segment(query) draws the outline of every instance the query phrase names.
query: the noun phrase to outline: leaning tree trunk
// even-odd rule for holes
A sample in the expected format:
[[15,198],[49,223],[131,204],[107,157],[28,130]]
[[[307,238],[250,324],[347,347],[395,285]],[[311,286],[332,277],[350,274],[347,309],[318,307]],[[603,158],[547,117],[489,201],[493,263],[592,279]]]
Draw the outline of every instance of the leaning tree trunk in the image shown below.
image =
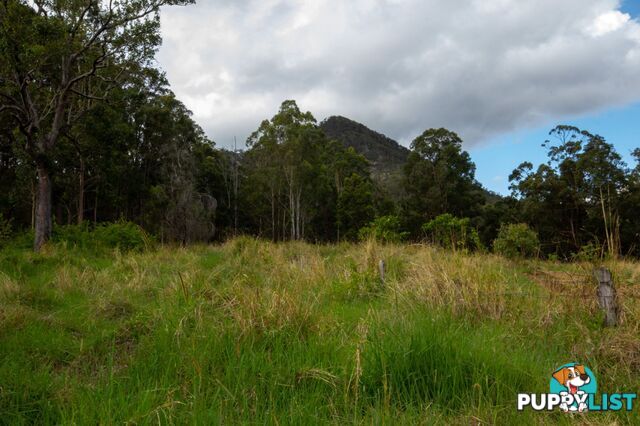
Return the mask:
[[35,222],[35,229],[34,250],[38,252],[48,240],[51,234],[52,226],[52,221],[51,217],[52,211],[52,186],[50,173],[45,161],[40,160],[36,161],[38,179],[37,188]]

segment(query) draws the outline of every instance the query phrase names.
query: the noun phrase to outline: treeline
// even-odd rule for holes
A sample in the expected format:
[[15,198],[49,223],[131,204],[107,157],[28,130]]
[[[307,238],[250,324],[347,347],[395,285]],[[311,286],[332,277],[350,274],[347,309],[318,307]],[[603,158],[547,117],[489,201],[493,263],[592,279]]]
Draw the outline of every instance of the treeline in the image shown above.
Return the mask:
[[[387,240],[429,241],[456,249],[491,249],[495,246],[502,252],[568,259],[578,256],[639,255],[640,220],[635,216],[635,207],[640,201],[640,166],[628,167],[611,144],[602,137],[571,126],[558,126],[550,132],[550,139],[542,144],[548,153],[549,161],[536,167],[527,162],[521,164],[510,176],[512,196],[504,197],[486,191],[475,178],[475,166],[458,135],[446,129],[429,129],[413,140],[408,160],[401,171],[401,184],[391,189],[372,176],[371,166],[363,156],[326,137],[310,112],[301,112],[295,102],[284,101],[275,117],[263,122],[248,139],[246,152],[213,151],[219,155],[207,172],[209,182],[223,182],[215,194],[219,201],[217,217],[218,238],[240,233],[255,235],[277,241],[303,239],[311,241],[352,241],[372,235]],[[632,154],[640,163],[640,148]],[[215,192],[216,184],[207,187]]]
[[[218,150],[171,92],[163,75],[151,66],[159,38],[158,7],[170,4],[187,4],[191,1],[143,0],[130,4],[43,3],[35,9],[30,2],[10,0],[0,3],[0,239],[33,228],[36,250],[51,236],[53,222],[56,226],[124,221],[135,222],[163,242],[207,242],[245,233],[276,241],[303,240],[320,242],[351,241],[371,237],[389,240],[430,241],[456,249],[497,249],[506,253],[552,256],[565,259],[584,254],[640,255],[640,223],[634,210],[640,203],[640,166],[628,166],[605,138],[570,126],[559,126],[550,132],[550,141],[545,142],[550,161],[537,167],[525,161],[510,176],[512,195],[505,198],[488,192],[475,180],[475,166],[457,134],[445,129],[429,129],[411,142],[411,152],[393,188],[382,184],[363,155],[326,136],[311,113],[301,111],[293,100],[284,101],[276,115],[262,122],[246,142],[246,151]],[[640,148],[632,154],[640,161]]]
[[[372,176],[370,163],[360,154],[325,136],[311,113],[301,111],[293,100],[285,101],[275,116],[263,122],[248,139],[245,152],[216,149],[167,87],[161,75],[150,70],[139,84],[115,92],[110,103],[98,103],[66,136],[55,156],[53,210],[56,224],[95,223],[124,220],[137,223],[163,241],[187,242],[220,240],[236,234],[249,234],[278,241],[303,239],[316,242],[352,241],[372,235],[388,240],[426,240],[456,249],[492,248],[504,224],[526,223],[535,236],[536,249],[527,248],[525,252],[567,258],[590,251],[637,255],[640,222],[634,212],[640,201],[640,167],[628,168],[614,148],[601,137],[569,126],[557,126],[546,143],[550,161],[535,168],[529,162],[522,163],[510,176],[512,196],[504,198],[488,192],[475,180],[475,166],[457,134],[445,129],[429,129],[411,142],[411,152],[403,170],[403,182],[395,194],[386,193]],[[0,212],[19,230],[33,226],[36,179],[33,166],[11,140],[11,127],[3,127]],[[513,250],[522,250],[531,240],[515,240]],[[640,149],[633,153],[640,161]]]
[[[49,155],[52,180],[52,215],[56,224],[63,225],[88,221],[95,223],[122,219],[136,222],[162,239],[187,242],[211,238],[214,234],[216,200],[208,186],[220,187],[220,182],[207,182],[207,163],[219,157],[212,144],[190,117],[190,113],[167,88],[164,79],[156,71],[148,70],[145,79],[122,89],[113,90],[109,102],[98,102],[73,126],[66,130],[55,150]],[[6,217],[13,218],[14,226],[21,229],[34,227],[37,191],[37,178],[35,166],[23,149],[24,145],[15,140],[19,138],[10,126],[4,126],[0,141],[0,212]]]

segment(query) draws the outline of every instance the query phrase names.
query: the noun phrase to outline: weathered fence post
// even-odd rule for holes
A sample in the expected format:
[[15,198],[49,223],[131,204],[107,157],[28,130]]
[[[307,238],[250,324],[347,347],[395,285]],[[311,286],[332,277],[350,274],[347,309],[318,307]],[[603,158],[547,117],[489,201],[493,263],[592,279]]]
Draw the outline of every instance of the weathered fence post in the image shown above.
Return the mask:
[[600,307],[604,310],[605,316],[604,325],[607,327],[615,327],[618,323],[618,315],[619,311],[617,306],[616,291],[614,287],[610,271],[603,267],[595,270],[594,274],[599,284],[597,292]]
[[384,260],[380,260],[379,263],[378,268],[379,266],[379,272],[380,276],[381,284],[383,287],[385,284],[385,262]]

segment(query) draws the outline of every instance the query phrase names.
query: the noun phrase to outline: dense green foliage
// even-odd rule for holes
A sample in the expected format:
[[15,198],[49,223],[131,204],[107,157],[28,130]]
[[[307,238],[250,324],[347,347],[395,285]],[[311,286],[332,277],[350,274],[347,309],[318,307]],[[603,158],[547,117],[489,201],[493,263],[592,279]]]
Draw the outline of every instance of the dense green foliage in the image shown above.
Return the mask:
[[494,250],[498,253],[510,258],[525,257],[532,257],[538,254],[540,246],[537,234],[525,224],[506,224],[501,226],[499,233],[493,244]]
[[87,222],[80,225],[66,225],[54,227],[52,238],[53,242],[65,244],[64,246],[95,251],[118,249],[122,252],[137,251],[143,251],[153,246],[154,240],[144,230],[134,223],[121,221],[116,223],[110,223],[100,224],[91,228]]
[[257,232],[261,235],[265,233],[274,240],[298,239],[327,240],[335,239],[339,231],[348,238],[353,238],[358,229],[373,216],[373,190],[366,160],[352,149],[347,149],[336,142],[329,140],[318,126],[312,113],[300,111],[294,100],[284,101],[278,113],[270,120],[265,120],[248,139],[249,150],[245,154],[246,179],[242,188],[250,202],[242,207],[249,224],[258,227]]
[[369,224],[375,215],[373,192],[373,184],[356,173],[345,179],[341,192],[338,197],[337,212],[337,222],[339,229],[345,230],[343,235],[345,239],[352,240],[356,240],[360,229]]
[[406,197],[403,211],[408,230],[415,236],[420,235],[422,225],[439,215],[449,213],[459,217],[471,217],[477,215],[483,201],[479,184],[475,180],[475,166],[467,152],[462,150],[462,139],[456,134],[443,128],[427,130],[410,144],[412,151],[405,166],[405,185]]
[[392,215],[378,217],[367,225],[361,228],[359,232],[359,236],[360,240],[364,241],[369,239],[373,239],[381,242],[398,243],[405,240],[408,236],[408,232],[402,230],[401,222],[398,216]]
[[[3,151],[8,151],[16,157],[11,162],[15,168],[25,164],[31,171],[31,177],[14,197],[25,196],[30,182],[33,201],[31,220],[34,231],[34,248],[39,251],[51,236],[53,199],[61,196],[54,194],[53,178],[66,168],[68,157],[81,171],[79,177],[78,222],[81,223],[84,203],[85,157],[87,147],[84,140],[87,132],[81,127],[96,125],[97,117],[90,117],[97,103],[113,99],[114,90],[130,89],[134,86],[149,88],[149,84],[136,81],[144,77],[144,70],[153,65],[154,55],[161,40],[159,11],[162,6],[191,4],[194,0],[88,1],[46,1],[6,0],[0,4],[0,127],[3,131]],[[26,176],[16,168],[15,176]],[[69,182],[65,182],[64,189],[68,189]]]
[[474,250],[482,247],[477,231],[470,225],[470,218],[457,218],[450,214],[446,213],[438,216],[421,227],[431,242],[440,246],[454,250],[460,249],[465,250]]
[[0,247],[9,240],[12,235],[13,230],[11,220],[5,219],[0,212]]
[[549,133],[554,138],[544,144],[548,150],[549,161],[535,169],[530,162],[523,163],[510,175],[514,195],[520,199],[520,220],[530,225],[538,232],[542,243],[543,252],[565,256],[578,252],[583,245],[592,243],[605,247],[609,254],[627,253],[636,250],[635,243],[638,235],[634,234],[638,221],[629,208],[629,201],[638,197],[638,188],[633,181],[633,174],[629,171],[612,145],[602,137],[570,126],[558,126]]

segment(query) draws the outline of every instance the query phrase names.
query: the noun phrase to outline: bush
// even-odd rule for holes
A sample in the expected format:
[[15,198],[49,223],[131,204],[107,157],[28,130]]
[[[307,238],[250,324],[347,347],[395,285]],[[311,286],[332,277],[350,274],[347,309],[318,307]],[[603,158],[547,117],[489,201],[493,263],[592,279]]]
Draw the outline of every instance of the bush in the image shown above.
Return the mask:
[[90,230],[88,224],[58,226],[54,227],[52,238],[52,242],[63,242],[70,245],[82,248],[117,248],[123,251],[142,251],[152,245],[153,241],[138,225],[130,222],[120,221],[121,222],[101,224]]
[[15,233],[13,237],[6,244],[10,244],[12,248],[17,249],[26,250],[33,249],[34,240],[35,234],[33,229],[27,230]]
[[95,241],[89,229],[88,223],[86,222],[80,225],[56,225],[53,227],[51,241],[56,243],[61,242],[65,243],[69,245],[84,248],[95,245]]
[[508,258],[529,257],[537,256],[539,249],[539,242],[537,234],[534,230],[530,229],[527,224],[522,223],[520,224],[502,224],[497,237],[493,243],[494,251]]
[[5,219],[0,212],[0,247],[2,247],[11,237],[13,231],[12,226],[12,219]]
[[578,252],[572,254],[572,260],[575,261],[592,262],[596,262],[600,260],[604,257],[604,251],[602,246],[596,242],[590,242],[587,244],[582,246]]
[[114,248],[118,248],[124,251],[142,251],[152,245],[152,240],[141,227],[133,223],[121,221],[121,222],[98,225],[94,232],[96,240],[101,244],[107,247]]
[[377,217],[375,220],[368,225],[360,229],[359,234],[359,240],[366,240],[370,238],[373,238],[379,241],[393,243],[397,243],[402,241],[407,238],[409,232],[403,232],[401,227],[400,220],[397,216],[393,215]]
[[432,243],[454,250],[460,249],[465,250],[481,249],[481,243],[476,229],[470,226],[470,218],[458,218],[450,214],[442,214],[422,226],[422,230],[427,234]]

